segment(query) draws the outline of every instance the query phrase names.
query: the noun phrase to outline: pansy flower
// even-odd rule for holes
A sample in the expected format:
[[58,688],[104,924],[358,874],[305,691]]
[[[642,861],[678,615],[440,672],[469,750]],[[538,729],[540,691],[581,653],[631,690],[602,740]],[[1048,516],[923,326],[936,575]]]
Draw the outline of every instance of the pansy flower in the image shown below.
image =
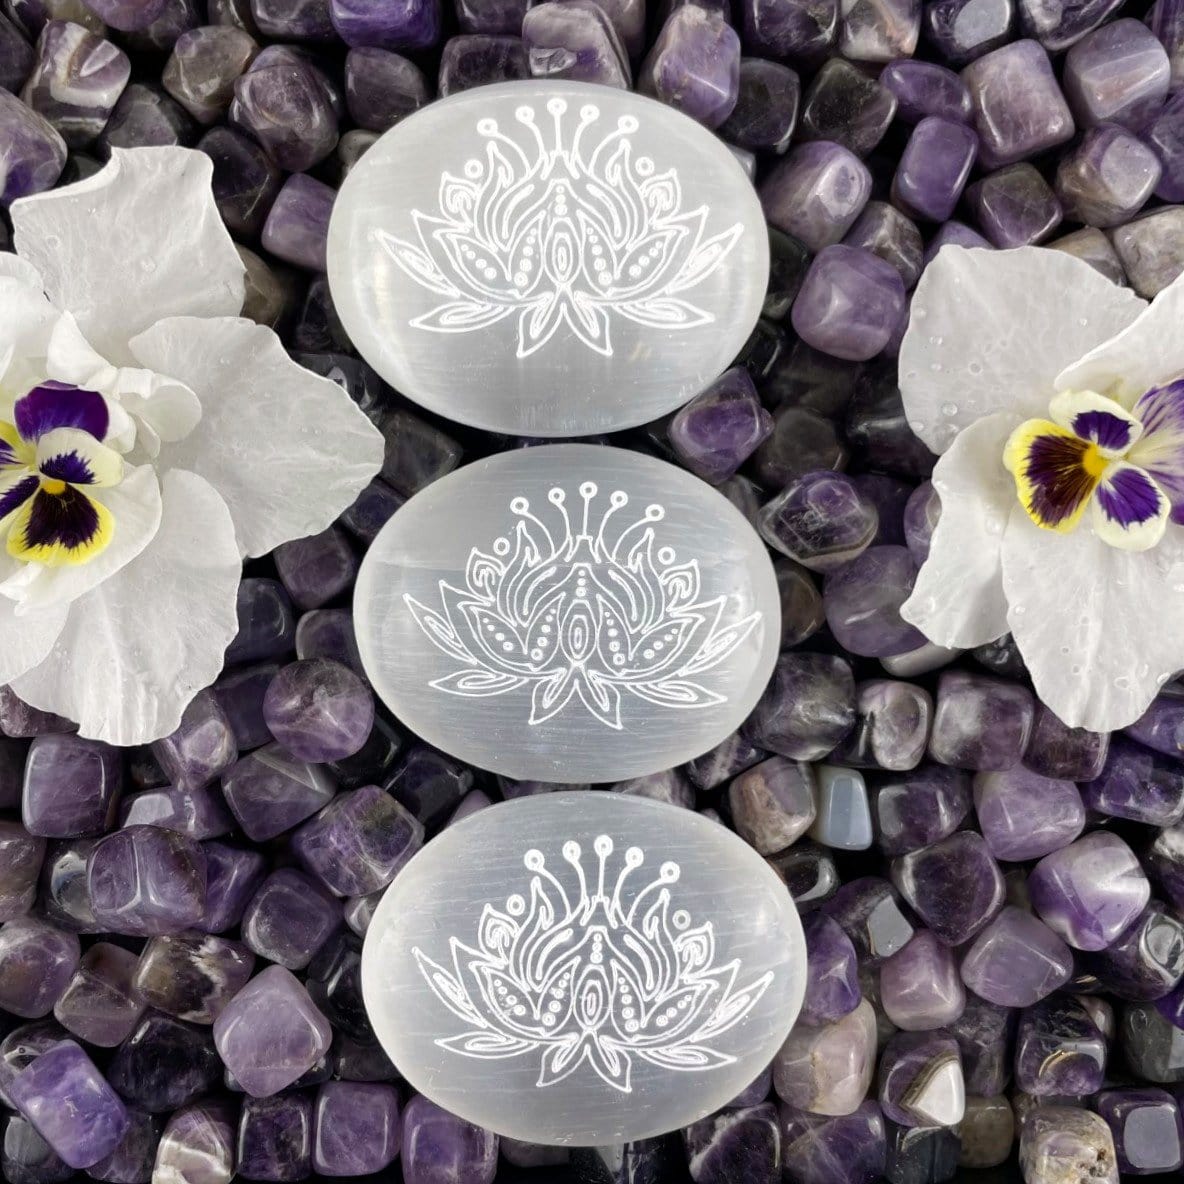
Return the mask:
[[1071,255],[1039,247],[997,252],[946,247],[928,268],[918,286],[900,356],[900,387],[910,425],[940,455],[933,478],[942,508],[928,558],[901,613],[934,643],[968,649],[1011,632],[1042,699],[1066,724],[1105,732],[1128,725],[1142,715],[1157,690],[1184,665],[1184,281],[1179,279],[1148,304]]
[[291,362],[273,331],[242,318],[243,265],[212,200],[210,159],[181,147],[116,150],[104,170],[77,184],[17,201],[11,207],[16,254],[0,252],[0,679],[31,705],[77,721],[82,735],[125,745],[150,741],[174,731],[189,700],[216,677],[237,627],[236,599],[242,560],[325,528],[349,505],[382,464],[383,439],[340,386]]

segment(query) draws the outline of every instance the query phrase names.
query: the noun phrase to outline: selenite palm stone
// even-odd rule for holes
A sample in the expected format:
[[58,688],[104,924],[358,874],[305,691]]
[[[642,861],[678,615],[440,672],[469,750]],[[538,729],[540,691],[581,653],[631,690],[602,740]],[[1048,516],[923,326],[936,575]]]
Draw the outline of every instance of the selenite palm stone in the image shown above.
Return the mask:
[[560,444],[506,452],[457,470],[412,497],[382,529],[363,562],[355,590],[354,619],[362,662],[372,686],[400,721],[423,739],[468,763],[520,780],[578,783],[616,782],[671,768],[700,755],[732,734],[754,707],[773,670],[780,636],[778,587],[770,559],[757,534],[726,498],[687,472],[643,455],[601,446]]
[[328,274],[336,310],[361,355],[396,389],[444,417],[494,431],[535,436],[575,436],[617,430],[654,420],[696,395],[732,361],[756,324],[765,294],[770,256],[764,219],[752,184],[723,141],[673,107],[618,89],[567,81],[533,80],[486,86],[432,104],[395,125],[366,154],[342,185],[329,226]]
[[367,932],[362,961],[362,992],[376,1034],[398,1069],[415,1088],[451,1113],[512,1138],[539,1144],[613,1145],[686,1126],[731,1101],[770,1063],[799,1013],[805,985],[806,957],[802,927],[791,897],[771,867],[734,833],[700,814],[640,797],[587,790],[532,796],[490,807],[443,831],[407,864],[383,897]]

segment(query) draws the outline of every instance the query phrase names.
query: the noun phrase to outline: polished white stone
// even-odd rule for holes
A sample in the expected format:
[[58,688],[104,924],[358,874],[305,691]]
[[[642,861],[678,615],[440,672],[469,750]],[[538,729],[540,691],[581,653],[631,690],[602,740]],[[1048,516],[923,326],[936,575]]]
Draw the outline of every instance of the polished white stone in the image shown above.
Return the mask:
[[752,183],[723,141],[671,107],[626,91],[566,81],[538,80],[481,87],[430,105],[389,130],[355,166],[339,191],[328,232],[328,274],[335,307],[358,352],[397,390],[443,416],[493,431],[530,436],[567,437],[611,431],[652,421],[689,400],[730,364],[759,318],[768,276],[768,235]]
[[805,944],[797,911],[783,883],[760,857],[730,830],[693,811],[638,797],[587,790],[538,795],[494,805],[444,830],[408,863],[386,892],[366,933],[361,982],[368,1015],[385,1050],[411,1085],[454,1114],[514,1139],[544,1144],[613,1145],[681,1128],[728,1103],[772,1061],[798,1015],[805,987]]

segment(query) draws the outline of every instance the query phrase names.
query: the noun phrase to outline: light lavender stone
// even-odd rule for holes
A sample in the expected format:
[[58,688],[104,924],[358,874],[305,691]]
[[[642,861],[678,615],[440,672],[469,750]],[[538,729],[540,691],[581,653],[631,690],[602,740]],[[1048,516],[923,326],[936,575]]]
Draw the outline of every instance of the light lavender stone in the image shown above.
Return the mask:
[[875,1011],[866,998],[847,1016],[818,1028],[801,1024],[791,1032],[772,1063],[775,1094],[789,1104],[816,1114],[839,1116],[853,1113],[864,1100],[871,1083],[875,1067],[877,1037]]

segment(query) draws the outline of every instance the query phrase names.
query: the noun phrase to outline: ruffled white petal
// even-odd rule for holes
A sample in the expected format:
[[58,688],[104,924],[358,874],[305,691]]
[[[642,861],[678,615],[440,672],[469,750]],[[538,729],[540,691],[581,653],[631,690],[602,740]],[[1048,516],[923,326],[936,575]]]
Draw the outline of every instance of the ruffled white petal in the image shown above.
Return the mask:
[[1134,552],[1110,546],[1085,525],[1068,535],[1052,534],[1035,526],[1017,503],[1011,514],[1003,541],[1003,585],[1009,603],[1008,624],[1033,679],[1038,696],[1069,726],[1107,732],[1129,725],[1142,714],[1163,683],[1184,666],[1184,527],[1169,526],[1159,545],[1147,552]]
[[201,416],[200,402],[192,390],[174,379],[142,368],[112,366],[93,349],[70,314],[64,314],[54,327],[48,344],[47,369],[51,378],[104,393],[112,407],[112,421],[109,435],[113,446],[125,451],[137,443],[150,459],[158,455],[162,441],[174,442],[183,438],[195,427]]
[[0,582],[0,595],[19,601],[18,613],[39,612],[48,607],[68,604],[89,592],[136,558],[150,543],[161,525],[161,492],[155,471],[148,465],[126,468],[123,481],[111,488],[87,487],[86,495],[106,506],[114,518],[114,533],[110,544],[94,558],[75,566],[45,567],[38,564],[20,564]]
[[1,251],[0,256],[0,278],[11,278],[40,292],[44,292],[44,282],[40,274],[34,266],[26,260],[8,251]]
[[1016,498],[1014,482],[1002,463],[1003,449],[1019,417],[998,413],[972,423],[961,432],[936,464],[932,481],[940,497],[941,514],[931,541],[929,556],[921,568],[912,593],[901,609],[902,616],[934,643],[951,648],[968,648],[993,641],[1007,632],[1007,606],[1001,576],[1001,547],[1004,527]]
[[384,445],[381,435],[339,385],[292,363],[273,331],[243,319],[172,318],[154,326],[131,343],[140,363],[184,382],[196,392],[202,404],[202,420],[186,439],[161,449],[160,464],[198,472],[212,483],[229,506],[243,555],[255,556],[268,552],[282,542],[320,532],[348,507],[381,467]]
[[[1146,305],[1128,289],[1117,287],[1079,259],[1063,252],[1033,247],[996,251],[946,246],[925,271],[913,297],[909,326],[900,349],[900,383],[905,410],[912,428],[933,451],[941,454],[964,427],[982,417],[1002,410],[1023,419],[1046,414],[1057,376],[1072,361],[1130,325]],[[1088,382],[1075,385],[1106,392]]]
[[56,606],[34,613],[16,614],[16,602],[0,596],[0,684],[6,684],[43,661],[52,648],[66,621],[68,609],[64,606]]
[[1056,378],[1057,389],[1090,389],[1107,395],[1129,408],[1148,389],[1174,379],[1184,372],[1184,334],[1180,331],[1184,320],[1184,275],[1160,292],[1140,316],[1111,338],[1100,343],[1078,360],[1067,365]]
[[60,314],[50,303],[40,289],[19,278],[0,276],[0,418],[11,422],[12,403],[45,378],[44,361],[52,329]]
[[32,705],[79,721],[81,735],[119,745],[145,744],[175,731],[186,706],[200,689],[212,682],[222,668],[225,649],[237,631],[236,598],[241,566],[228,509],[209,483],[194,474],[174,470],[163,477],[163,518],[154,542],[120,572],[71,606],[66,624],[45,662],[11,682],[15,692]]
[[243,265],[215,206],[211,190],[212,162],[203,152],[177,147],[114,149],[110,163],[95,175],[73,185],[18,200],[11,207],[16,250],[42,274],[51,302],[74,315],[86,338],[102,356],[115,365],[131,364],[128,340],[163,317],[182,315],[213,317],[238,314],[244,297]]

